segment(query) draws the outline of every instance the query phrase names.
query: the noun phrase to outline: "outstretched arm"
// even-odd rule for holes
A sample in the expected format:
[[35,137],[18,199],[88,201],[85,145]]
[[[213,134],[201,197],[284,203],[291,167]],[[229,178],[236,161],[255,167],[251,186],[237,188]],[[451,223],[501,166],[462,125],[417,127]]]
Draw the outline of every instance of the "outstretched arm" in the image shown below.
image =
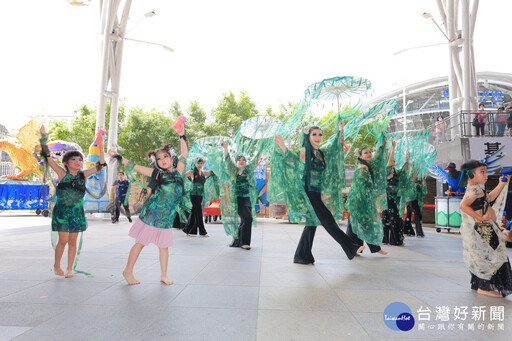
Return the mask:
[[180,155],[177,167],[178,173],[182,174],[186,166],[186,159],[188,155],[188,147],[185,134],[184,127],[183,129],[179,131],[177,130],[180,136],[180,151],[181,155]]
[[224,150],[224,156],[225,158],[228,154],[228,146],[226,141],[222,140],[221,139],[220,143],[222,146]]
[[113,158],[120,159],[123,164],[127,166],[130,162],[134,165],[130,165],[133,169],[139,173],[149,177],[151,177],[154,169],[152,168],[142,166],[134,164],[134,163],[126,159],[119,154],[115,151],[109,149],[108,154]]
[[43,124],[40,129],[41,137],[40,141],[42,150],[41,154],[45,159],[47,163],[50,167],[57,175],[59,179],[62,179],[66,174],[66,170],[62,167],[57,164],[50,156],[50,152],[48,147],[47,144],[49,134],[46,132],[45,127]]
[[396,143],[393,139],[392,142],[392,149],[389,156],[387,165],[388,167],[393,165],[394,163],[394,155],[395,151]]
[[501,192],[507,183],[510,181],[511,175],[509,175],[505,177],[506,179],[506,181],[501,181],[501,177],[499,183],[488,195],[488,197],[491,202],[495,200]]
[[287,149],[283,139],[282,136],[278,135],[277,134],[274,138],[274,142],[278,145],[283,153],[285,153]]

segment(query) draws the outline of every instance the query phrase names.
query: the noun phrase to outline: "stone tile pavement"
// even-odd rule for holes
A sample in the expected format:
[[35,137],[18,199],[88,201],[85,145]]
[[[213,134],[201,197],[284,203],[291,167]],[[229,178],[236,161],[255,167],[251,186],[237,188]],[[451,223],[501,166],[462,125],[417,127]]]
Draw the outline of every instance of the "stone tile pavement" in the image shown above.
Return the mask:
[[[133,241],[127,234],[131,225],[123,218],[121,223],[113,225],[109,220],[90,219],[78,268],[94,275],[89,277],[79,274],[69,280],[52,274],[53,254],[50,244],[49,219],[26,214],[1,213],[0,218],[0,340],[315,340],[512,340],[512,298],[496,299],[477,295],[469,289],[469,274],[462,261],[461,239],[457,233],[436,233],[433,228],[426,228],[426,239],[407,237],[405,247],[384,246],[390,255],[371,255],[367,249],[362,256],[349,261],[331,237],[319,226],[313,249],[316,260],[315,266],[293,264],[292,258],[303,227],[272,219],[258,219],[258,227],[253,230],[252,251],[228,247],[230,240],[224,233],[221,223],[209,223],[206,227],[211,237],[186,236],[179,230],[174,231],[175,244],[170,250],[169,276],[176,283],[168,288],[159,282],[158,250],[153,244],[143,250],[135,268],[135,275],[142,283],[136,286],[126,286],[121,274]],[[383,311],[396,300],[409,306],[416,321],[414,328],[408,332],[390,330],[383,321]],[[463,306],[468,307],[466,320],[455,320],[454,310]],[[419,309],[431,309],[430,318],[419,320]],[[471,313],[473,309],[485,310],[484,315]],[[446,306],[450,313],[443,315],[439,310]]]

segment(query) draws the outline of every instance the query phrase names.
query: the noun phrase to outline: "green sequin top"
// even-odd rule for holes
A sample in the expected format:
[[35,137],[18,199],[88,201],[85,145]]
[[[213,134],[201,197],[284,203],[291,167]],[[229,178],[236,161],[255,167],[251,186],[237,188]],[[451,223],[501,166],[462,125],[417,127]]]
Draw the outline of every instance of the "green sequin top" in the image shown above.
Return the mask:
[[[291,223],[305,224],[309,226],[316,226],[321,224],[306,194],[306,167],[299,157],[299,151],[293,153],[288,149],[283,153],[280,147],[276,145],[272,157],[272,170],[270,174],[267,196],[270,202],[287,203],[288,216]],[[321,167],[315,165],[315,160],[310,165],[310,183],[320,191],[328,206],[336,220],[342,217],[344,207],[342,190],[345,186],[345,173],[343,144],[340,134],[335,134],[320,148],[324,154],[325,167],[321,172],[321,177],[318,177]]]
[[237,174],[235,188],[235,195],[238,197],[250,197],[250,185],[246,174],[244,171],[243,175]]
[[146,224],[157,228],[166,229],[172,228],[175,214],[182,198],[183,190],[183,179],[180,173],[176,170],[170,171],[162,171],[162,172],[155,168],[151,177],[155,179],[159,172],[161,172],[161,186],[156,188],[155,193],[151,196],[139,215],[139,219]]
[[196,175],[195,173],[192,182],[192,187],[190,191],[190,195],[203,196],[204,194],[204,186],[206,181],[206,177],[203,175]]
[[305,174],[304,179],[308,186],[307,190],[310,191],[317,192],[321,192],[322,188],[321,186],[322,184],[322,176],[324,171],[326,167],[324,162],[321,160],[315,157],[313,157],[311,161],[311,170],[309,183],[307,183]]
[[52,231],[65,232],[81,232],[87,230],[87,223],[84,212],[84,197],[86,189],[84,180],[81,170],[74,176],[67,172],[66,174],[59,182],[56,189],[56,203],[52,213]]

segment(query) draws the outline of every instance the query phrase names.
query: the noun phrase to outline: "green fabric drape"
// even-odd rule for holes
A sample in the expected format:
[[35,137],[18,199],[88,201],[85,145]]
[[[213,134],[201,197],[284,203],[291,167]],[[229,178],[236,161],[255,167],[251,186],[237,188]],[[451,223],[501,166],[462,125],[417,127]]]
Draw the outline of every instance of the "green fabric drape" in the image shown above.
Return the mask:
[[[304,183],[305,164],[299,160],[299,152],[294,153],[288,150],[284,154],[279,146],[275,146],[272,156],[272,165],[268,188],[268,197],[270,202],[285,202],[287,206],[290,222],[312,226],[321,225],[306,194]],[[345,178],[344,155],[342,140],[340,134],[336,134],[319,149],[324,153],[325,159],[326,167],[322,176],[322,194],[325,198],[327,207],[332,211],[335,218],[341,218],[344,209],[342,191],[345,186]],[[309,159],[305,162],[311,162]]]
[[386,191],[387,185],[387,163],[384,145],[380,146],[369,163],[374,174],[373,182],[368,170],[364,167],[357,168],[354,173],[354,178],[352,182],[346,204],[350,215],[350,222],[352,227],[352,231],[361,239],[365,241],[369,244],[378,245],[382,245],[383,235],[383,231],[382,222],[379,213],[388,208],[387,207]]

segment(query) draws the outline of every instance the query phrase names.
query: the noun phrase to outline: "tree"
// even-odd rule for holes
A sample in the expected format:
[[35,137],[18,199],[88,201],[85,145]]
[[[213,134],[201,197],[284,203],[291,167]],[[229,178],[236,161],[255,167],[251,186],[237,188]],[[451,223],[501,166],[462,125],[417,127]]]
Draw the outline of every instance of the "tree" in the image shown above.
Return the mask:
[[[52,133],[51,140],[62,140],[77,143],[81,147],[83,151],[87,151],[95,136],[96,110],[91,109],[86,105],[84,105],[78,109],[78,113],[70,124],[67,124],[63,122],[51,122],[49,129]],[[125,117],[125,105],[120,105],[118,112],[118,121],[120,125]],[[110,113],[110,104],[107,102],[105,117],[105,128],[108,132]]]
[[174,119],[168,114],[154,110],[145,113],[141,108],[134,108],[130,110],[128,115],[119,129],[119,136],[118,138],[121,154],[128,159],[133,161],[137,164],[149,166],[150,161],[147,155],[149,151],[158,149],[167,144],[171,144],[179,155],[179,138],[172,126]]
[[246,92],[240,92],[240,97],[238,101],[232,92],[224,94],[218,105],[212,113],[216,121],[212,123],[215,127],[209,127],[212,128],[209,132],[213,132],[217,135],[232,136],[236,133],[242,122],[257,115],[258,111],[254,102],[250,98]]

